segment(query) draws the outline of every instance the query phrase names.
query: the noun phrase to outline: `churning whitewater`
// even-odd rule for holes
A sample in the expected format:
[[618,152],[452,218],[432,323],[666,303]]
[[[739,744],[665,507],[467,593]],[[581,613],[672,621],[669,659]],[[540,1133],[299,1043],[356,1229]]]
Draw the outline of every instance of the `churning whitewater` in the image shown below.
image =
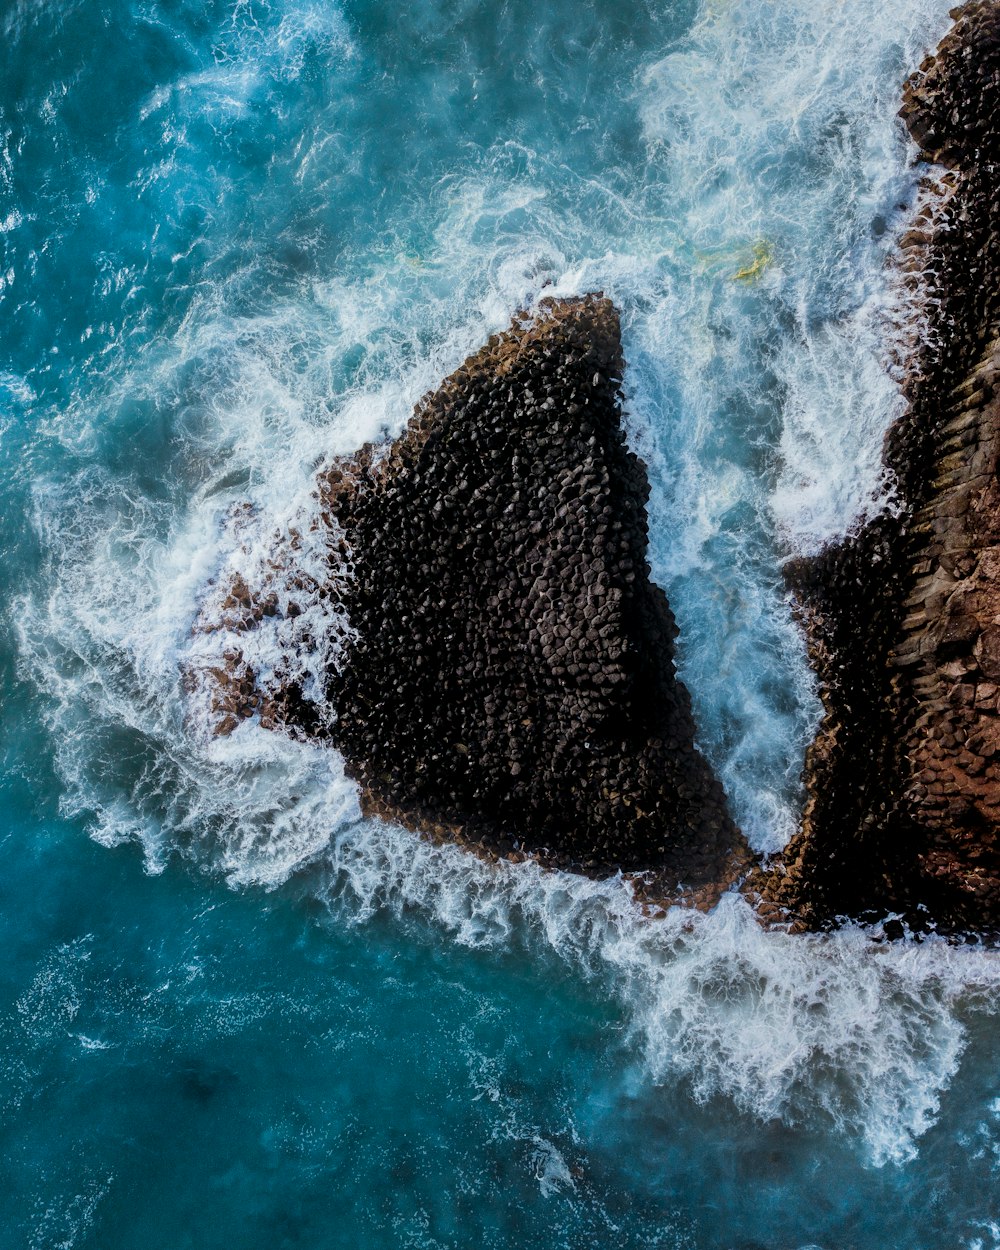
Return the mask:
[[[257,909],[306,909],[311,935],[288,943],[332,984],[347,985],[377,947],[381,977],[399,957],[415,977],[484,980],[475,1017],[497,1022],[465,1106],[399,1129],[453,1145],[479,1132],[479,1105],[506,1109],[481,1140],[524,1143],[519,1225],[447,1224],[426,1195],[376,1239],[364,1205],[352,1206],[340,1240],[319,1241],[308,1209],[295,1227],[314,1244],[458,1246],[474,1227],[482,1245],[594,1245],[617,1229],[621,1245],[893,1246],[892,1202],[913,1205],[912,1245],[993,1246],[1000,1121],[990,1040],[1000,1002],[1000,964],[995,953],[933,941],[886,943],[860,927],[813,938],[763,931],[738,895],[712,911],[645,919],[625,884],[479,860],[363,817],[338,755],[246,722],[222,739],[186,675],[221,659],[232,639],[195,626],[232,577],[288,595],[271,561],[276,533],[297,532],[299,567],[325,577],[326,541],[309,530],[315,472],[325,459],[402,428],[416,401],[520,308],[544,296],[603,289],[622,309],[630,441],[651,467],[650,563],[681,624],[679,671],[692,693],[701,741],[755,850],[779,851],[798,822],[802,759],[820,708],[780,576],[783,561],[818,548],[892,500],[880,473],[881,438],[902,403],[890,361],[901,316],[888,258],[913,209],[919,172],[897,116],[902,81],[948,24],[943,0],[757,0],[538,10],[518,2],[491,16],[466,0],[392,16],[372,4],[229,0],[200,7],[116,6],[123,46],[93,5],[15,1],[1,18],[13,86],[0,97],[0,226],[6,259],[0,287],[12,339],[0,372],[6,499],[10,586],[5,631],[17,656],[9,706],[44,715],[31,749],[50,794],[38,811],[108,848],[140,847],[145,871],[127,882],[139,926],[171,926],[164,903],[143,920],[142,890],[205,891],[185,923],[214,911],[250,932]],[[24,1245],[125,1245],[101,1229],[126,1164],[101,1164],[78,1189],[51,1160],[52,1193],[25,1189]],[[619,1077],[575,1057],[526,1027],[530,1074],[507,1045],[519,1021],[498,978],[504,968],[541,1001],[551,978],[598,1055],[613,1044]],[[68,930],[39,953],[4,1038],[40,1003],[85,1003],[91,937]],[[295,640],[324,637],[326,650],[304,650],[298,681],[316,684],[351,630],[314,594],[304,615],[258,634],[257,668],[275,680]],[[694,1198],[684,1159],[725,1138],[729,1152],[774,1160],[773,1193]],[[360,996],[344,1037],[383,1037],[390,1011]],[[627,1157],[586,1180],[572,1162],[603,1137]],[[204,975],[203,956],[177,951],[177,967],[157,969],[157,988]],[[120,1003],[90,1046],[122,1047]],[[832,1178],[809,1214],[814,1161],[827,1154]],[[51,1037],[77,1036],[76,1010],[54,1006]],[[554,1101],[574,1106],[564,1140],[546,1129]],[[443,1046],[464,1046],[435,987]],[[184,1049],[185,1016],[164,1010],[164,1037]],[[934,1185],[956,1209],[919,1216]],[[33,774],[15,742],[6,757],[12,777]],[[45,1069],[37,1049],[18,1062],[28,1082]],[[243,976],[270,939],[246,937]],[[213,1067],[204,1104],[229,1095]],[[979,1199],[953,1179],[971,1167]],[[488,1204],[461,1164],[454,1173]],[[363,1154],[371,1176],[390,1165]]]

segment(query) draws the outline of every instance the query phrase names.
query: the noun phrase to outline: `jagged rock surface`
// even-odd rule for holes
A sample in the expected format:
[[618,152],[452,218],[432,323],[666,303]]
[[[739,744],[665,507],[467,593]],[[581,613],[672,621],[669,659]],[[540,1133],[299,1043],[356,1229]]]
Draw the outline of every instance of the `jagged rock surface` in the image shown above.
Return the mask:
[[[620,382],[623,366],[618,315],[609,299],[589,295],[579,300],[544,301],[534,316],[520,316],[419,404],[404,434],[392,444],[372,445],[324,470],[319,479],[320,513],[351,562],[351,576],[337,581],[353,634],[325,694],[333,714],[324,716],[295,689],[267,702],[266,719],[326,738],[340,748],[370,810],[423,830],[506,854],[530,851],[553,863],[589,870],[656,869],[664,889],[682,882],[697,891],[729,881],[749,856],[728,815],[721,787],[695,745],[689,695],[674,673],[674,620],[663,592],[650,583],[646,558],[648,485],[644,465],[627,448],[621,425]],[[239,659],[231,669],[243,692],[255,677]],[[260,617],[252,604],[243,604],[249,623]],[[237,714],[255,711],[252,694]]]
[[900,912],[912,923],[954,931],[1000,932],[1000,491],[996,475],[1000,450],[1000,348],[996,341],[1000,296],[1000,4],[980,0],[953,12],[955,26],[906,86],[902,115],[926,158],[944,165],[913,228],[904,236],[901,272],[920,314],[905,390],[909,409],[887,435],[883,460],[897,484],[897,511],[879,517],[850,539],[786,570],[809,636],[811,657],[821,680],[825,715],[806,762],[807,803],[801,829],[772,873],[756,873],[750,883],[766,914],[792,915],[800,926],[818,927],[844,915],[865,917]]

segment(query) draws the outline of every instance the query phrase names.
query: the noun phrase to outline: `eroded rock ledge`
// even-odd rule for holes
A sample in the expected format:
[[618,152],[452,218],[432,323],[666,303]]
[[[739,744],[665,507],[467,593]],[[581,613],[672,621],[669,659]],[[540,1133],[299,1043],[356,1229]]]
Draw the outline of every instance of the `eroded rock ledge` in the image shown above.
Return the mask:
[[[623,365],[618,314],[610,300],[595,296],[543,302],[533,316],[523,314],[419,403],[405,433],[392,444],[367,445],[353,458],[335,462],[319,475],[319,512],[352,574],[331,578],[353,630],[336,672],[328,673],[325,710],[293,688],[262,694],[257,676],[237,652],[224,667],[216,705],[232,728],[238,717],[260,713],[266,722],[326,738],[342,751],[369,810],[410,826],[500,854],[534,853],[547,862],[590,872],[654,870],[659,897],[681,883],[698,895],[728,883],[749,861],[745,844],[728,817],[721,787],[695,746],[689,695],[674,673],[675,624],[665,596],[648,578],[646,505],[649,491],[644,464],[628,450],[621,426],[620,383]],[[241,592],[239,608],[248,629],[261,620],[261,607]]]
[[1000,342],[1000,3],[977,1],[953,12],[955,27],[906,85],[902,114],[925,158],[946,167],[928,175],[924,209],[903,241],[902,274],[919,312],[911,359],[906,362],[908,411],[887,435],[883,460],[897,482],[898,510],[879,517],[849,540],[786,570],[807,630],[813,663],[821,679],[825,716],[806,761],[807,804],[802,825],[775,871],[751,879],[766,915],[792,915],[801,927],[820,927],[840,916],[867,917],[899,912],[912,924],[952,931],[1000,932],[1000,483]]

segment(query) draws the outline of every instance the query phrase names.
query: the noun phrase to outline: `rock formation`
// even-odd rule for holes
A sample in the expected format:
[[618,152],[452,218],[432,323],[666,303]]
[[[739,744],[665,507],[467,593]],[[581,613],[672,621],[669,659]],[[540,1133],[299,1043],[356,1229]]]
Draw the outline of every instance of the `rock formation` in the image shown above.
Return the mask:
[[750,884],[767,915],[792,915],[801,927],[821,927],[839,916],[872,917],[898,912],[911,924],[955,931],[1000,932],[1000,482],[1000,342],[1000,3],[979,0],[953,12],[955,26],[907,84],[902,114],[925,159],[947,167],[928,176],[924,207],[902,243],[901,271],[919,314],[912,358],[906,361],[908,410],[887,434],[883,460],[896,485],[896,506],[815,559],[796,561],[787,570],[822,686],[825,715],[806,762],[807,805],[800,831],[771,873],[755,873]]
[[[350,622],[350,638],[318,701],[293,684],[266,690],[242,652],[232,652],[216,675],[218,727],[225,731],[250,714],[297,733],[324,737],[341,750],[369,810],[418,829],[504,854],[533,853],[546,862],[588,871],[654,870],[658,895],[683,884],[698,893],[728,882],[748,860],[745,844],[727,815],[722,789],[695,745],[689,695],[674,673],[674,621],[663,592],[649,581],[645,506],[649,491],[644,465],[627,448],[621,425],[620,382],[623,365],[618,316],[610,300],[594,295],[575,300],[543,301],[534,315],[522,315],[419,403],[402,437],[331,464],[318,477],[318,521],[331,535],[330,583]],[[229,605],[247,630],[257,628],[265,612],[289,614],[295,602],[261,604],[241,585]]]

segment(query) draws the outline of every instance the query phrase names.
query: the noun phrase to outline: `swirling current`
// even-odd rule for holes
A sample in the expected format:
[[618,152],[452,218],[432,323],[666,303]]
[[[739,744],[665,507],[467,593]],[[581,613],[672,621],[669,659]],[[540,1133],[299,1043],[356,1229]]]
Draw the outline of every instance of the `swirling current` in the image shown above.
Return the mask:
[[[877,927],[812,938],[763,931],[736,895],[713,911],[643,920],[622,881],[595,882],[525,864],[495,867],[363,817],[337,755],[245,724],[227,740],[212,737],[182,689],[196,615],[221,573],[265,578],[268,535],[304,514],[320,459],[402,426],[415,400],[539,294],[604,289],[623,311],[630,440],[651,466],[651,564],[681,622],[680,669],[693,694],[700,737],[755,848],[779,850],[797,821],[802,757],[819,703],[779,577],[784,558],[819,547],[892,498],[878,470],[882,435],[901,403],[891,360],[901,309],[887,261],[913,207],[920,172],[896,114],[903,79],[948,26],[944,0],[500,0],[417,0],[411,7],[343,0],[3,0],[0,93],[0,683],[0,933],[0,1247],[154,1249],[641,1247],[645,1250],[987,1250],[1000,1245],[1000,962],[992,951],[931,941],[882,942]],[[337,644],[338,627],[317,601],[308,624]]]

